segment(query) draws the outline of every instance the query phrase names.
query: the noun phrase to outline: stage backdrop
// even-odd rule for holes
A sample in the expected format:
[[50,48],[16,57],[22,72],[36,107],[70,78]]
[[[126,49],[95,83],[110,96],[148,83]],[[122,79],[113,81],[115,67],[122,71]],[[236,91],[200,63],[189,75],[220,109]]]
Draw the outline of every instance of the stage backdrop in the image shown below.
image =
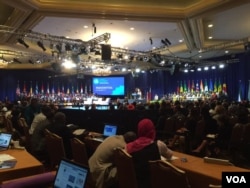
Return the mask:
[[[153,99],[156,94],[159,98],[159,99],[166,95],[174,93],[198,91],[216,91],[214,92],[222,91],[227,93],[230,100],[240,101],[241,100],[250,100],[250,53],[245,53],[232,57],[240,60],[236,63],[229,63],[224,69],[208,70],[210,71],[192,72],[186,73],[178,71],[171,75],[169,71],[158,71],[142,73],[137,76],[131,74],[125,75],[125,96],[130,98],[136,87],[141,89],[143,98]],[[41,70],[16,70],[0,69],[0,100],[9,100],[14,101],[20,93],[25,93],[25,95],[33,95],[41,93],[55,94],[60,93],[66,93],[70,94],[81,93],[92,93],[91,77],[85,75],[82,79],[76,76],[58,76],[56,77],[53,75],[58,74],[51,71]]]

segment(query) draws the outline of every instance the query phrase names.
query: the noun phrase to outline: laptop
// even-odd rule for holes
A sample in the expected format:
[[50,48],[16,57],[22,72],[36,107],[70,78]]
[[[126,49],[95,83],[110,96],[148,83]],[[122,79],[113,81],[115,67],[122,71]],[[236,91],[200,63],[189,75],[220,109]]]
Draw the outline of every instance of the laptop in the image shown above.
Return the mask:
[[54,181],[53,186],[55,188],[63,188],[61,187],[68,188],[85,188],[86,180],[87,182],[87,177],[89,172],[89,168],[85,166],[78,163],[76,163],[67,159],[62,159],[60,162]]
[[105,124],[103,132],[103,137],[106,138],[110,136],[116,135],[117,133],[117,126],[116,125],[106,124]]
[[100,141],[101,142],[108,137],[113,136],[117,134],[117,126],[115,125],[109,124],[105,124],[104,127],[103,132],[101,136],[102,137],[96,137],[92,139],[98,141]]
[[12,134],[8,133],[0,132],[0,151],[4,151],[8,149],[10,145],[12,136]]

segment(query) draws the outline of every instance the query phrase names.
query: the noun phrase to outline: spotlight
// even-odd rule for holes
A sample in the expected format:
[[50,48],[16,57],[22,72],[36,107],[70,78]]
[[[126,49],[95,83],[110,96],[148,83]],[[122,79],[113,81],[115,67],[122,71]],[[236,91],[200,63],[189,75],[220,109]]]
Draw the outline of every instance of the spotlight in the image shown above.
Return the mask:
[[22,62],[17,59],[18,58],[14,58],[13,61],[13,62],[21,64]]
[[30,64],[34,64],[33,60],[29,59],[28,61]]
[[23,39],[20,38],[17,40],[18,42],[19,43],[26,47],[27,48],[29,48],[29,45],[25,43]]
[[65,44],[65,51],[71,51],[72,50],[70,44]]
[[151,37],[149,38],[150,42],[151,46],[153,43],[153,41]]
[[169,45],[171,45],[171,43],[166,37],[165,39],[166,43]]
[[38,41],[37,44],[40,48],[42,48],[43,51],[46,51],[46,49],[41,41]]
[[62,45],[61,44],[57,44],[56,47],[56,48],[60,54],[62,51]]
[[93,32],[96,33],[96,27],[94,23],[92,24],[93,30]]

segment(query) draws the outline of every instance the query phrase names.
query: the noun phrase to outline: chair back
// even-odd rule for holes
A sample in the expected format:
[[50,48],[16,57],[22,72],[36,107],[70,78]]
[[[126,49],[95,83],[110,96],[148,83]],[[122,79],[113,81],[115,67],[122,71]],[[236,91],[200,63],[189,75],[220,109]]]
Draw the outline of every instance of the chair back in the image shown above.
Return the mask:
[[118,178],[119,188],[136,188],[138,187],[137,183],[135,170],[133,160],[131,155],[121,148],[115,148],[114,151],[114,156],[115,164],[117,168],[117,172]]
[[62,158],[66,158],[66,156],[63,141],[61,137],[51,132],[47,129],[45,129],[45,138],[46,146],[49,157],[49,159],[51,170],[56,169],[57,166],[60,162]]
[[23,118],[19,118],[18,122],[20,127],[22,127],[24,134],[25,139],[24,144],[25,147],[27,151],[31,151],[31,136],[29,132],[29,128],[25,119]]
[[80,140],[77,138],[72,138],[71,140],[71,144],[73,159],[76,162],[82,164],[86,166],[88,166],[88,157],[85,143],[84,143]]
[[150,176],[151,186],[152,187],[162,188],[169,187],[173,187],[190,188],[189,182],[186,174],[185,171],[182,170],[174,166],[168,162],[166,161],[160,160],[156,160],[154,161],[149,161]]

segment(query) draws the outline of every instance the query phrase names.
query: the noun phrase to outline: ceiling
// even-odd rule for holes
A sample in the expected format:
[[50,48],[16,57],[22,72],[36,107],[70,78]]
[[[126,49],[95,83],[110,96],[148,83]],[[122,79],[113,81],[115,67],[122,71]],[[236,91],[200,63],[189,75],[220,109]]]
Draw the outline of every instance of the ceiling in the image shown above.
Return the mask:
[[[245,51],[250,39],[250,4],[249,0],[154,0],[84,0],[0,0],[0,69],[47,69],[61,73],[73,74],[77,73],[93,74],[92,66],[96,65],[102,71],[98,73],[103,75],[107,66],[112,67],[112,74],[125,74],[138,68],[145,70],[162,69],[172,71],[176,64],[181,65],[198,66],[208,64],[219,64],[210,58],[225,56],[231,57],[227,62],[236,62],[234,55]],[[98,52],[102,53],[101,48],[102,44],[111,45],[112,56],[110,60],[104,60]],[[78,68],[67,70],[61,67],[64,58],[71,58]],[[28,49],[18,42],[20,38],[29,45]],[[40,40],[46,49],[45,51],[36,44]],[[58,44],[62,45],[62,52],[55,48]],[[65,44],[69,44],[69,49],[65,50]],[[121,71],[125,67],[131,70]],[[214,24],[210,29],[207,24]],[[212,35],[212,39],[207,38]]]

